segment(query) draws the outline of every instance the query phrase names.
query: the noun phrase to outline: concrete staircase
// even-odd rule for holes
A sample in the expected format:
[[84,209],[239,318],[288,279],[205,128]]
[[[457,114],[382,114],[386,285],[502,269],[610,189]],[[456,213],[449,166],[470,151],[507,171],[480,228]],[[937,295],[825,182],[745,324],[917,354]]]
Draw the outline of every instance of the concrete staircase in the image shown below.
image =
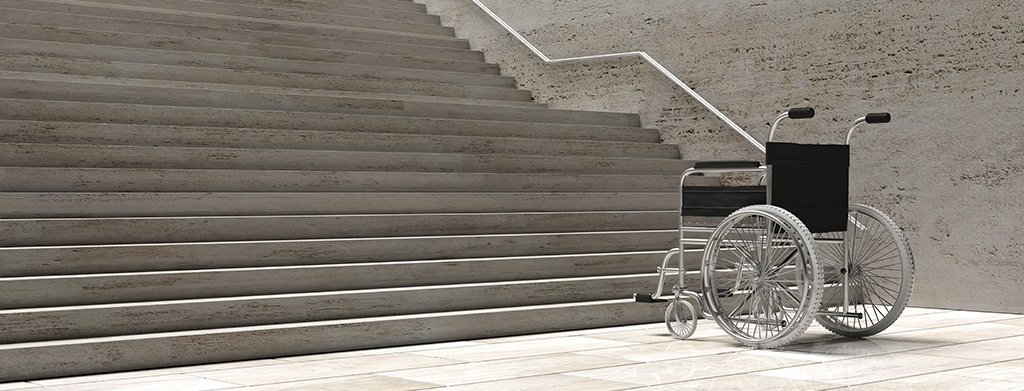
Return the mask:
[[0,3],[0,382],[18,380],[282,356],[660,321],[665,307],[631,303],[632,292],[652,290],[663,251],[675,245],[677,176],[690,164],[680,159],[676,146],[660,144],[657,130],[641,128],[638,115],[554,110],[540,104],[444,26],[420,4],[399,0],[6,0]]

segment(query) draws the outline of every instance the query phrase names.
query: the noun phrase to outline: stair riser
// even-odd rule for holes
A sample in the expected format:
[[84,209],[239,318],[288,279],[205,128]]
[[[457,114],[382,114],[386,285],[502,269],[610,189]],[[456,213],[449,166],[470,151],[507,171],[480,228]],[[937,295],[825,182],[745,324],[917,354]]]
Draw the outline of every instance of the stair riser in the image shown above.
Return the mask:
[[259,149],[116,146],[95,146],[71,144],[18,144],[0,143],[0,166],[17,167],[141,168],[158,169],[285,170],[445,172],[568,174],[680,174],[693,163],[676,159],[644,159],[491,155],[364,152],[358,151],[264,150]]
[[235,70],[307,74],[321,76],[349,77],[420,82],[429,82],[494,87],[515,87],[514,79],[491,74],[457,73],[444,69],[440,70],[418,69],[329,62],[280,59],[264,57],[238,56],[210,53],[191,53],[184,57],[181,52],[158,49],[143,49],[96,45],[90,45],[17,39],[0,38],[0,53],[31,56],[64,57],[102,61],[112,61],[142,64],[153,64]]
[[[103,79],[77,81],[33,80],[11,77],[0,77],[0,81],[9,88],[0,92],[0,98],[94,102],[101,103],[222,108],[254,110],[280,110],[300,112],[337,113],[352,114],[501,121],[525,121],[545,123],[639,127],[641,123],[637,114],[559,110],[536,107],[497,106],[428,102],[409,100],[354,98],[324,94],[285,93],[281,91],[270,91],[256,87],[240,88],[205,84],[189,85],[180,82],[165,86],[136,86],[121,84],[109,84]],[[33,74],[14,73],[23,77]],[[215,91],[209,88],[223,88]]]
[[174,11],[189,12],[227,16],[311,23],[336,24],[339,17],[354,17],[376,19],[383,21],[422,24],[440,25],[440,17],[422,12],[412,12],[395,9],[384,9],[362,5],[355,5],[348,2],[336,2],[328,9],[311,10],[305,7],[299,8],[282,8],[269,4],[256,5],[245,3],[225,3],[221,2],[128,0],[102,1],[93,2],[99,4],[109,3],[117,7],[121,6],[150,8],[158,12]]
[[594,141],[414,135],[403,134],[244,129],[201,127],[186,127],[77,123],[58,123],[38,121],[18,121],[0,120],[0,142],[19,143],[38,143],[194,147],[313,150],[447,153],[513,155],[614,157],[679,159],[678,146],[665,144],[609,142]]
[[672,229],[678,225],[677,211],[660,212],[546,213],[518,214],[462,214],[303,216],[220,218],[156,218],[114,219],[0,220],[0,245],[4,247],[191,242],[281,240],[456,235],[645,230]]
[[406,289],[394,289],[238,298],[221,300],[203,300],[119,306],[104,306],[57,308],[41,312],[0,311],[0,322],[6,325],[0,343],[16,343],[193,330],[199,325],[206,329],[377,317],[399,314],[414,314],[561,303],[566,302],[622,299],[639,290],[650,289],[658,280],[649,274],[605,278],[514,282]]
[[274,129],[296,129],[320,131],[344,131],[372,133],[423,134],[456,136],[536,138],[545,139],[644,142],[658,143],[658,131],[651,129],[615,127],[597,127],[580,125],[429,118],[375,116],[353,114],[301,113],[270,110],[250,110],[118,104],[0,99],[0,119],[19,120],[183,126],[196,126]]
[[10,0],[3,3],[4,7],[43,12],[55,12],[86,16],[107,17],[129,20],[135,20],[182,25],[282,33],[334,38],[364,40],[450,48],[469,49],[469,42],[450,35],[444,36],[417,35],[397,33],[381,30],[354,29],[336,25],[315,25],[296,23],[291,24],[251,19],[225,19],[210,15],[171,13],[156,13],[126,8],[109,8],[98,10],[94,7],[76,4],[57,4],[32,0]]
[[670,192],[679,180],[673,175],[593,175],[461,173],[361,172],[304,171],[194,170],[103,169],[55,168],[7,168],[0,168],[0,191],[11,192],[269,192],[273,193],[302,192]]
[[0,193],[1,218],[133,217],[200,216],[243,216],[374,213],[462,213],[641,210],[670,210],[678,208],[679,199],[676,193],[622,193],[287,193],[283,194],[273,193]]
[[[0,276],[9,277],[141,272],[160,270],[194,270],[228,268],[319,265],[378,262],[397,262],[435,259],[501,258],[496,265],[510,268],[515,275],[526,273],[522,278],[573,277],[592,275],[596,272],[616,273],[603,264],[620,262],[633,256],[622,252],[637,251],[657,254],[641,254],[647,267],[641,271],[630,269],[627,273],[650,272],[659,265],[664,252],[677,244],[678,232],[665,230],[604,233],[575,233],[546,234],[352,239],[297,241],[233,242],[114,246],[83,246],[0,248],[5,263],[0,263]],[[574,256],[567,275],[555,270],[558,263],[547,256],[598,253],[614,253],[612,259],[588,255]],[[458,262],[444,263],[450,267],[459,266]]]
[[[506,265],[494,266],[499,262],[443,261],[415,261],[354,264],[234,269],[196,270],[176,272],[132,273],[42,277],[0,278],[5,292],[0,299],[0,309],[15,309],[210,298],[408,287],[523,280],[541,274],[540,278],[559,278],[551,271],[511,271]],[[652,282],[619,292],[619,297],[627,297],[637,291],[655,288]]]
[[[337,3],[326,1],[304,1],[298,2],[291,0],[218,0],[217,3],[240,4],[252,5],[257,4],[286,9],[298,9],[308,11],[327,12],[331,12],[336,9]],[[427,7],[423,4],[401,0],[397,1],[391,0],[345,0],[346,5],[372,8],[389,9],[411,12],[427,12]]]
[[[288,25],[299,25],[313,30],[337,27],[376,30],[382,32],[415,34],[442,37],[454,37],[454,29],[434,23],[430,24],[393,21],[347,15],[306,13],[301,17],[288,15],[288,11],[271,14],[272,19],[262,18],[258,15],[244,16],[234,16],[163,9],[112,5],[96,3],[85,5],[71,2],[28,0],[8,0],[4,5],[12,8],[130,19],[159,21],[178,24],[241,28],[241,26],[280,26],[277,31],[288,31],[296,28]],[[423,18],[422,14],[395,12],[402,15],[414,15]],[[237,7],[229,4],[226,8]],[[302,22],[302,17],[309,18]],[[381,12],[376,9],[370,12]]]
[[443,97],[529,102],[533,99],[530,91],[508,88],[401,80],[384,80],[371,78],[319,76],[306,74],[233,70],[166,65],[100,61],[46,57],[13,55],[0,55],[0,61],[6,70],[30,73],[59,73],[86,76],[130,78],[134,79],[204,83],[214,83],[222,85],[257,86],[333,91],[369,92],[401,95]]
[[506,311],[480,311],[423,316],[315,323],[302,325],[232,329],[200,334],[191,333],[155,335],[148,338],[87,340],[65,345],[13,345],[0,350],[0,381],[9,381],[176,366],[322,353],[393,346],[498,337],[512,335],[657,322],[664,318],[664,307],[660,305],[645,305],[622,301],[574,306],[528,307]]
[[289,46],[239,43],[196,39],[188,37],[161,36],[46,27],[0,23],[0,35],[10,39],[34,40],[44,47],[50,42],[65,44],[87,45],[150,50],[160,50],[187,57],[194,53],[285,60],[322,62],[333,64],[346,64],[430,70],[438,71],[500,75],[498,66],[473,59],[424,58],[403,55],[368,53],[355,50],[336,50]]
[[[30,39],[66,41],[63,35],[49,28],[41,30],[41,26],[68,28],[68,32],[87,31],[97,35],[105,35],[110,32],[164,37],[161,40],[169,40],[175,37],[190,39],[202,39],[209,42],[197,42],[204,51],[231,50],[221,54],[231,54],[244,47],[261,48],[254,45],[269,45],[385,54],[468,61],[484,61],[483,53],[460,48],[447,48],[384,42],[259,31],[176,24],[158,22],[14,9],[0,7],[0,22],[11,23],[0,28],[9,37],[30,37]],[[12,30],[21,30],[19,34],[11,35]],[[274,54],[268,51],[266,55]]]

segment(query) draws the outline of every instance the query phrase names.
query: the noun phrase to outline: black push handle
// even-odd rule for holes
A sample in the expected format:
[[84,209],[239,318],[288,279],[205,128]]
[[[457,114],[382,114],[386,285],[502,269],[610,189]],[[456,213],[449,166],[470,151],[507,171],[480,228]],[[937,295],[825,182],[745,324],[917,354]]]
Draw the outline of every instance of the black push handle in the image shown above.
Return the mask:
[[849,129],[845,141],[848,146],[855,128],[859,125],[863,123],[875,124],[876,123],[888,123],[891,119],[891,115],[888,113],[869,113],[865,117],[854,120]]
[[795,108],[789,109],[788,113],[788,117],[792,119],[800,119],[813,118],[815,114],[814,108],[809,107],[804,108]]
[[891,119],[891,115],[888,113],[871,113],[866,115],[865,122],[870,124],[879,123],[888,123]]

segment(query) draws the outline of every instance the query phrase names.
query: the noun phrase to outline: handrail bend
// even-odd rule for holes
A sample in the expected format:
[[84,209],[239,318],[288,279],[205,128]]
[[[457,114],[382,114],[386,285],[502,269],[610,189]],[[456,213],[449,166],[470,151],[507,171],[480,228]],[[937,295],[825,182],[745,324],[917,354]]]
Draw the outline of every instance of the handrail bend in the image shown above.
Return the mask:
[[681,88],[749,142],[762,153],[766,151],[764,146],[727,117],[710,103],[698,94],[648,54],[642,51],[607,54],[556,59],[550,59],[508,24],[478,0],[472,0],[474,3],[546,63],[547,64],[607,58],[639,56],[653,66],[675,84]]

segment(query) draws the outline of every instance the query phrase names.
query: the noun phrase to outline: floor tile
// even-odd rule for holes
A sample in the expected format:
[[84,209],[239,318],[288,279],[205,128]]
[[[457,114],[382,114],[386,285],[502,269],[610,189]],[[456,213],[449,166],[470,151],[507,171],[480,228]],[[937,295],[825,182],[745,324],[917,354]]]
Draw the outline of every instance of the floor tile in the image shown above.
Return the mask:
[[42,389],[48,391],[161,391],[165,390],[190,391],[222,390],[226,389],[237,388],[240,384],[212,380],[188,375],[167,375],[147,377],[111,380],[50,386]]
[[279,364],[277,360],[268,359],[266,360],[258,360],[234,362],[177,367],[115,373],[81,376],[33,381],[33,383],[48,386],[52,386],[83,383],[101,382],[139,378],[148,378],[171,375],[186,374],[193,372],[209,371]]
[[1009,320],[1024,317],[1021,315],[996,313],[975,312],[969,311],[944,311],[914,316],[902,316],[894,322],[894,326],[918,328],[934,328],[947,327],[966,324],[978,323]]
[[277,360],[292,362],[301,362],[318,361],[354,357],[360,357],[406,353],[410,353],[427,350],[433,350],[447,348],[468,347],[486,345],[482,343],[474,341],[458,341],[452,342],[416,345],[353,351],[312,355],[281,358]]
[[443,358],[460,361],[484,361],[572,352],[632,345],[638,345],[635,343],[577,336],[564,337],[522,341],[518,342],[507,342],[484,344],[478,344],[471,346],[424,350],[409,353],[420,355]]
[[1013,337],[958,344],[928,349],[919,350],[914,352],[915,354],[936,356],[966,358],[991,362],[1016,360],[1020,359],[1024,359],[1024,336]]
[[932,391],[936,390],[951,391],[961,390],[968,391],[980,390],[991,391],[1017,391],[1024,390],[1024,384],[994,380],[975,379],[944,374],[929,374],[873,383],[850,387],[849,390],[892,391]]
[[607,380],[582,378],[581,377],[556,374],[531,377],[524,377],[498,381],[468,384],[460,386],[445,387],[443,391],[477,391],[481,390],[492,391],[534,391],[567,390],[606,391],[614,391],[632,389],[637,385]]
[[913,316],[920,315],[937,313],[942,312],[951,312],[955,310],[933,308],[915,307],[908,307],[901,313],[901,317]]
[[539,356],[482,362],[465,363],[416,369],[387,372],[380,373],[387,376],[417,381],[433,383],[449,386],[511,379],[522,377],[545,375],[573,371],[621,366],[633,362],[623,360],[573,354],[558,354],[547,356]]
[[290,382],[248,387],[240,390],[249,391],[335,391],[339,390],[350,391],[408,391],[434,389],[439,385],[375,375],[357,375],[304,381]]
[[925,356],[913,354],[897,353],[831,361],[819,364],[790,368],[786,368],[757,372],[760,375],[849,386],[891,380],[900,378],[947,371],[984,364],[983,361],[946,357]]
[[810,391],[834,389],[836,385],[830,384],[762,376],[754,374],[742,374],[709,378],[698,380],[650,386],[644,391],[729,391],[733,390],[740,391],[763,390],[796,391]]
[[210,379],[240,384],[248,386],[320,379],[373,373],[393,370],[437,366],[457,363],[451,360],[406,354],[375,355],[371,360],[364,357],[351,357],[329,360],[322,360],[306,362],[288,362],[272,365],[196,373],[195,375]]
[[1018,326],[1024,326],[1024,317],[1020,317],[1020,318],[1011,319],[998,321],[992,323],[998,324],[1002,324]]
[[935,347],[948,344],[966,343],[1024,335],[1024,325],[1019,326],[995,322],[990,323],[982,323],[927,329],[920,329],[909,331],[880,334],[879,338],[885,338],[889,340],[911,340],[934,344]]
[[732,343],[725,343],[717,341],[701,340],[670,340],[661,343],[641,344],[629,346],[578,352],[578,354],[615,358],[639,362],[650,362],[734,352],[747,350],[748,348]]
[[797,360],[772,357],[761,357],[735,353],[713,355],[620,366],[605,369],[570,372],[565,374],[590,378],[626,382],[639,385],[654,385],[730,375],[755,371],[813,364],[813,361]]
[[794,344],[783,346],[777,350],[784,351],[812,353],[817,355],[824,356],[822,360],[831,361],[838,359],[844,359],[910,351],[944,345],[944,343],[937,343],[929,341],[920,341],[912,339],[902,339],[898,337],[899,333],[891,335],[880,335],[864,339],[838,338],[823,342],[802,344]]
[[18,382],[16,383],[6,383],[0,384],[0,391],[21,390],[26,390],[43,387],[43,386],[26,382]]
[[976,379],[997,380],[1014,382],[1024,388],[1024,360],[1015,360],[1013,361],[1001,362],[947,372],[946,374],[956,376],[961,376]]

